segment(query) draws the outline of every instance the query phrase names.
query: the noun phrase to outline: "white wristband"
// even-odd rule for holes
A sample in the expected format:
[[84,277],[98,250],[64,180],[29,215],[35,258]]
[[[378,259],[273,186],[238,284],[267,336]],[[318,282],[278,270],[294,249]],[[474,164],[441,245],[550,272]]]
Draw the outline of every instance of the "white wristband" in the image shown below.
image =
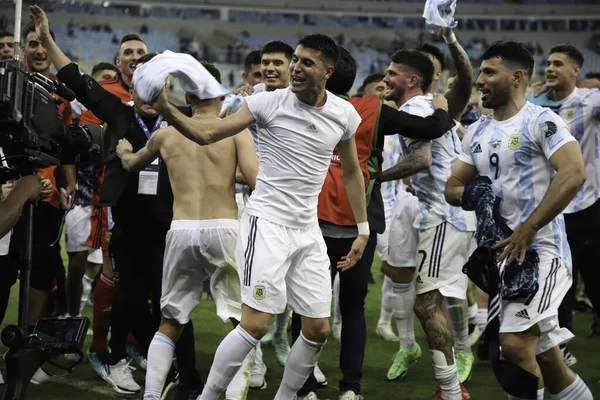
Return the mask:
[[369,224],[368,222],[357,223],[358,233],[360,235],[370,235],[370,231]]
[[447,44],[451,44],[457,41],[456,37],[453,31],[449,37],[447,37],[442,35],[443,38],[446,43]]

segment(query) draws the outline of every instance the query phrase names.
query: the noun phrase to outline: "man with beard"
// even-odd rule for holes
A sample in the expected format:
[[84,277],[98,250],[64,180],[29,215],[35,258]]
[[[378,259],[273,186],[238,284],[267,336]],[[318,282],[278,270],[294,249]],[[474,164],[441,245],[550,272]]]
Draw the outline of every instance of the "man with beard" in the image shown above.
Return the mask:
[[[460,381],[454,357],[452,325],[444,302],[444,298],[465,298],[466,282],[461,271],[469,256],[468,251],[475,229],[475,215],[451,206],[444,200],[442,190],[460,151],[460,140],[452,129],[440,138],[430,141],[412,140],[402,136],[401,145],[404,157],[398,164],[383,172],[383,181],[401,179],[412,176],[412,184],[419,200],[421,211],[412,225],[419,230],[418,254],[422,257],[413,265],[389,265],[394,294],[402,298],[402,308],[406,310],[410,322],[412,314],[409,310],[413,308],[427,336],[436,379],[440,382],[441,391],[435,396],[449,400],[470,399],[469,394]],[[434,71],[432,62],[419,50],[395,52],[392,56],[385,81],[389,89],[385,100],[393,100],[399,109],[415,115],[426,116],[433,113],[432,98],[425,91],[430,87]],[[422,350],[413,339],[403,344],[401,339],[400,349],[393,363],[405,368],[420,358]],[[420,266],[416,279],[416,289],[411,281],[415,273],[415,264]],[[421,270],[426,265],[429,271]]]
[[[539,275],[539,289],[526,299],[520,298],[510,300],[502,298],[499,320],[499,339],[504,359],[515,364],[538,378],[537,394],[527,399],[544,399],[544,387],[548,388],[553,399],[570,400],[591,400],[593,396],[585,384],[564,362],[558,345],[572,338],[572,334],[558,325],[557,310],[572,282],[571,259],[562,211],[573,199],[586,180],[586,175],[580,146],[569,132],[566,123],[552,111],[526,102],[525,93],[533,72],[534,58],[522,43],[510,42],[496,42],[483,55],[477,85],[482,95],[483,106],[494,112],[470,126],[462,144],[462,152],[446,185],[445,196],[449,203],[459,207],[462,203],[466,185],[478,176],[489,178],[492,194],[501,199],[498,213],[513,233],[508,238],[495,244],[492,248],[499,250],[498,263],[505,261],[504,268],[519,268],[524,263],[526,252],[531,248],[537,252]],[[509,394],[508,399],[517,399]]]

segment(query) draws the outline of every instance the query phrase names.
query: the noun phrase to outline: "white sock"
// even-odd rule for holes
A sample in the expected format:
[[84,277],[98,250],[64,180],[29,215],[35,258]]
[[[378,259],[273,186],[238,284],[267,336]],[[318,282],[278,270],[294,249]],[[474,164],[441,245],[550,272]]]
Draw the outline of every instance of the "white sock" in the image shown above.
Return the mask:
[[286,306],[286,310],[283,313],[276,315],[275,320],[276,329],[275,332],[278,333],[286,333],[287,331],[288,323],[290,315],[288,308]]
[[486,308],[478,308],[477,317],[477,325],[479,328],[482,333],[484,331],[487,324],[488,314],[488,309]]
[[87,302],[88,297],[91,291],[92,280],[85,275],[82,278],[82,284],[83,288],[82,295],[80,303],[80,310],[79,315],[81,315],[84,308]]
[[384,275],[382,287],[382,301],[379,322],[378,320],[378,325],[382,325],[385,326],[390,325],[393,312],[393,295],[392,280],[388,276]]
[[468,318],[469,324],[473,324],[473,325],[477,324],[477,320],[478,308],[477,304],[474,304],[468,307]]
[[147,368],[145,382],[144,400],[159,400],[168,374],[171,367],[175,347],[175,343],[167,336],[160,332],[156,332],[149,347],[147,361]]
[[301,333],[299,337],[290,350],[286,364],[282,380],[274,400],[288,400],[293,399],[297,392],[305,382],[307,378],[314,368],[325,342],[321,343],[310,341]]
[[392,297],[393,313],[395,317],[400,342],[400,346],[410,351],[414,349],[415,344],[414,325],[414,315],[415,293],[414,285],[411,283],[392,283]]
[[593,396],[590,390],[581,378],[577,376],[575,381],[570,385],[559,393],[551,396],[552,400],[593,400]]
[[462,400],[462,394],[459,382],[457,369],[455,361],[452,365],[448,365],[446,358],[442,352],[437,350],[430,350],[434,369],[434,375],[440,384],[440,388],[442,393],[442,399],[447,400]]
[[239,324],[235,329],[230,332],[223,340],[217,349],[206,384],[199,400],[217,400],[222,392],[226,389],[238,370],[242,365],[246,357],[252,348],[256,347],[259,341],[255,339],[242,328]]
[[[544,388],[540,389],[538,389],[536,394],[536,398],[535,400],[543,400],[544,398]],[[509,393],[508,395],[508,400],[532,400],[534,399],[524,399],[519,397],[511,396]]]
[[263,360],[263,354],[261,346],[259,341],[256,347],[255,362],[256,363],[264,363]]
[[334,307],[333,324],[338,324],[342,323],[341,312],[339,303],[340,281],[339,273],[335,275],[333,287],[333,303]]
[[226,390],[225,398],[228,400],[245,400],[248,392],[252,368],[255,361],[255,353],[256,349],[252,349],[245,359],[242,365],[228,386]]
[[468,345],[468,309],[467,300],[453,297],[445,297],[446,306],[447,306],[452,324],[454,335],[454,344],[455,350],[461,350],[470,352],[471,350]]

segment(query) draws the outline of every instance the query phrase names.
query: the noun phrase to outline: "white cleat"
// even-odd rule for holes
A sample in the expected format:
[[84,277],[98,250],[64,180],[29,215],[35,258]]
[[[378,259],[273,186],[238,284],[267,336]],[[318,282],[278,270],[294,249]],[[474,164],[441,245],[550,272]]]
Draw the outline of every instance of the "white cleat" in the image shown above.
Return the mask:
[[137,394],[142,388],[134,381],[132,374],[133,369],[125,359],[121,359],[116,365],[112,366],[106,364],[102,374],[102,378],[111,385],[116,392],[122,394]]
[[347,391],[345,392],[339,396],[339,400],[363,400],[364,398],[360,395],[355,394],[353,391]]
[[303,396],[297,397],[297,400],[319,400],[315,392],[309,392],[307,395]]
[[391,325],[378,325],[376,329],[376,332],[378,336],[379,336],[386,341],[394,342],[398,342],[399,341],[399,337],[393,332]]
[[249,388],[254,389],[261,390],[266,389],[267,385],[265,377],[267,371],[267,367],[261,359],[256,358],[252,367],[250,374],[250,379]]

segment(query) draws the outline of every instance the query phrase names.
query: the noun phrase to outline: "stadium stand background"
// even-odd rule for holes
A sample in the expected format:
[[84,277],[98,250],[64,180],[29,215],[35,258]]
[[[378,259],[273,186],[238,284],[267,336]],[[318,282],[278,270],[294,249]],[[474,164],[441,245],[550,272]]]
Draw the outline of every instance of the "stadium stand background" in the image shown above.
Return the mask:
[[[240,85],[244,58],[247,52],[260,47],[269,40],[283,40],[293,45],[301,35],[318,31],[332,35],[354,54],[359,68],[356,85],[368,74],[385,70],[390,52],[401,47],[412,47],[421,42],[435,39],[425,31],[421,15],[424,1],[371,1],[303,0],[301,9],[282,0],[254,0],[251,8],[246,0],[217,1],[213,0],[165,2],[157,1],[83,1],[64,0],[38,2],[47,11],[60,46],[88,73],[95,62],[114,61],[119,38],[128,33],[140,33],[146,41],[150,51],[170,50],[192,52],[199,58],[218,63],[227,86]],[[518,40],[529,43],[536,57],[536,74],[543,73],[546,51],[557,43],[571,43],[582,51],[586,60],[582,73],[600,70],[600,3],[596,0],[539,0],[485,1],[459,0],[456,14],[459,22],[457,34],[477,68],[480,56],[487,46],[496,40]],[[0,28],[11,30],[14,16],[13,1],[0,0]],[[27,22],[27,11],[22,14]],[[446,50],[446,46],[439,42],[441,48]]]

